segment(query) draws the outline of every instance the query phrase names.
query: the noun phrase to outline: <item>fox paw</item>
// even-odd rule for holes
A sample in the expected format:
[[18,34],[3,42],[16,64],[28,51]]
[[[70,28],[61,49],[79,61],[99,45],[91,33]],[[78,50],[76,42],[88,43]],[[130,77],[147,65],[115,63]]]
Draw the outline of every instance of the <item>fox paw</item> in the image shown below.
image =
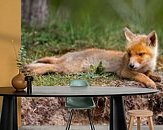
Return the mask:
[[156,84],[153,82],[146,82],[146,86],[149,88],[157,89],[156,88]]

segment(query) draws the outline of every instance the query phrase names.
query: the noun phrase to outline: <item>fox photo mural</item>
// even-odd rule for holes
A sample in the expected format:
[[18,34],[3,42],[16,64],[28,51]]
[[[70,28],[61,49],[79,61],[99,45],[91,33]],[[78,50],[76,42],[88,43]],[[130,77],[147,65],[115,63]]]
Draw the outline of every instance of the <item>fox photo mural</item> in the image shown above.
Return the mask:
[[[163,5],[159,4],[161,0],[104,0],[34,0],[22,0],[22,45],[21,52],[23,68],[24,73],[33,75],[34,79],[33,86],[58,86],[69,85],[70,80],[75,79],[85,79],[93,86],[97,85],[101,86],[128,87],[146,87],[152,89],[157,89],[161,91],[155,95],[137,96],[129,96],[125,97],[124,102],[127,110],[136,109],[148,109],[154,111],[154,123],[158,125],[163,125],[163,61],[163,23],[163,15],[161,14],[163,11]],[[67,120],[67,109],[64,108],[65,98],[22,98],[22,119],[24,124],[52,124],[61,125],[66,124]],[[96,97],[94,99],[96,103],[96,107],[94,113],[94,120],[96,124],[100,124],[109,123],[108,115],[110,114],[109,107],[110,109],[109,97]],[[89,124],[85,114],[82,114],[76,112],[74,118],[78,120],[71,123]],[[128,115],[126,119],[128,122]],[[145,125],[147,122],[143,121]]]

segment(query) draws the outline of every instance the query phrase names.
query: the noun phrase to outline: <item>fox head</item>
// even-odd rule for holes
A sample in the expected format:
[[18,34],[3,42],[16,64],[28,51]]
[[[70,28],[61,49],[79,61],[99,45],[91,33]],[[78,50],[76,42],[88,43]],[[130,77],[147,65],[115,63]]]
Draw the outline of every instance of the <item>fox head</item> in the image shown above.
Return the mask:
[[157,53],[158,43],[157,39],[157,35],[155,31],[153,31],[147,35],[141,34],[135,34],[131,32],[128,28],[125,28],[124,31],[124,33],[128,43],[126,49],[128,60],[128,68],[134,70],[141,70],[146,71],[150,69],[150,70],[154,70],[156,65]]

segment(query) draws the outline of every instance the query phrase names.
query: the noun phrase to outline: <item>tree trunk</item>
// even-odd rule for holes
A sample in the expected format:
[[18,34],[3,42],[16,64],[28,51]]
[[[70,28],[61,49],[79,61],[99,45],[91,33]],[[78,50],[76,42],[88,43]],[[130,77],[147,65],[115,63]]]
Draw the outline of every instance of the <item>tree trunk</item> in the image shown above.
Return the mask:
[[22,0],[22,21],[25,25],[35,27],[41,27],[45,25],[47,23],[48,19],[48,0]]

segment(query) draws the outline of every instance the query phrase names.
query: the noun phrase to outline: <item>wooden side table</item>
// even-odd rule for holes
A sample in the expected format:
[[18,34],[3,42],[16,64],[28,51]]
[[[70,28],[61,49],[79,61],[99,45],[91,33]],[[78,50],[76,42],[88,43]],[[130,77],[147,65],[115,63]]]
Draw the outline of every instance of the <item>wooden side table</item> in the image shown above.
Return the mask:
[[148,121],[148,123],[150,130],[154,130],[153,122],[152,115],[153,117],[153,112],[149,110],[131,110],[129,111],[128,111],[130,118],[128,129],[128,130],[132,130],[132,127],[134,123],[134,118],[137,118],[137,130],[140,130],[141,128],[141,118],[143,117],[147,117]]

